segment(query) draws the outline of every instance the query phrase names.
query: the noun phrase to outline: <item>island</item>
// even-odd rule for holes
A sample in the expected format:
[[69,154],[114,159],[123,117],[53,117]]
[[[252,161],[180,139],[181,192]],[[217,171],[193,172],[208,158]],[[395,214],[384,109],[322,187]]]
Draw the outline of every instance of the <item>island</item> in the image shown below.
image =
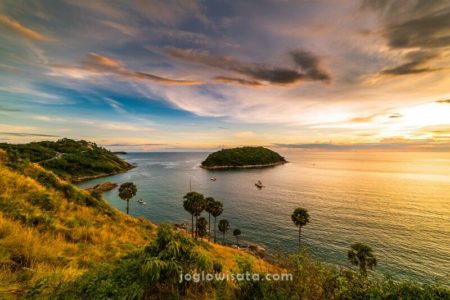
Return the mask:
[[209,154],[207,158],[202,162],[201,167],[205,169],[212,170],[232,169],[239,168],[259,168],[276,166],[287,163],[286,159],[274,151],[260,146],[258,147],[242,147],[227,149],[223,149],[219,151]]

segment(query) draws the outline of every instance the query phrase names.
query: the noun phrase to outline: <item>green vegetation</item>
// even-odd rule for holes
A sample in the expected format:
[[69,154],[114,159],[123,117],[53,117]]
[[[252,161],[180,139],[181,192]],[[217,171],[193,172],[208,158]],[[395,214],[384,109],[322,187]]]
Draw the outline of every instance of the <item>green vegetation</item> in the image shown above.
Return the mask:
[[208,241],[212,240],[211,239],[211,213],[213,212],[215,203],[216,201],[215,199],[211,197],[207,197],[206,199],[205,197],[206,205],[205,210],[208,214]]
[[154,227],[151,223],[142,219],[131,218],[112,208],[102,199],[99,193],[81,190],[58,177],[52,172],[46,170],[37,164],[22,161],[19,168],[11,169],[6,166],[12,163],[4,151],[0,149],[0,299],[18,298],[34,289],[36,293],[52,290],[61,280],[72,280],[99,264],[114,263],[122,256],[147,244],[155,234]]
[[361,243],[355,243],[351,245],[351,249],[348,252],[348,258],[350,262],[354,265],[359,267],[360,272],[362,276],[367,276],[367,269],[373,269],[377,264],[377,260],[372,251],[371,247],[365,244]]
[[204,217],[200,217],[197,221],[196,225],[197,229],[198,236],[201,238],[204,238],[208,234],[207,229],[208,222],[207,221]]
[[225,244],[225,235],[228,230],[229,230],[230,226],[230,225],[228,221],[229,220],[223,219],[219,221],[219,225],[218,226],[219,230],[223,235],[223,239],[222,244]]
[[202,162],[202,167],[209,169],[243,168],[252,167],[273,166],[271,165],[282,164],[287,161],[277,153],[269,149],[262,147],[239,147],[241,148],[225,149],[209,154],[205,161]]
[[0,149],[4,149],[7,153],[10,159],[11,166],[20,161],[27,161],[37,163],[46,169],[52,171],[63,179],[74,182],[123,172],[132,168],[132,166],[109,151],[92,143],[85,141],[76,141],[69,139],[62,139],[55,142],[48,141],[34,142],[27,144],[12,144],[0,143]]
[[127,183],[123,183],[119,188],[119,197],[123,200],[127,202],[127,204],[126,213],[129,214],[129,202],[137,193],[137,188],[135,184],[131,182],[125,182]]
[[[271,265],[261,268],[261,261],[236,250],[231,262],[226,262],[220,253],[227,247],[214,249],[212,245],[196,241],[181,233],[173,231],[167,224],[159,227],[156,239],[148,246],[124,257],[115,264],[98,266],[75,280],[64,281],[54,289],[53,299],[275,299],[449,299],[450,291],[446,288],[433,285],[424,285],[411,282],[395,282],[389,279],[369,279],[354,272],[325,265],[310,258],[306,250],[287,256],[279,257],[274,260],[278,266]],[[208,273],[243,274],[248,273],[257,274],[259,278],[265,278],[266,274],[292,274],[292,280],[275,281],[262,280],[238,281],[234,282],[221,280],[201,281],[196,282],[184,280],[183,274],[198,274],[203,271]]]
[[214,241],[216,244],[216,231],[217,227],[216,225],[217,217],[221,215],[223,212],[223,204],[219,201],[215,201],[212,205],[211,210],[211,214],[214,218]]
[[[194,216],[195,218],[196,224],[197,222],[198,217],[204,209],[206,205],[206,202],[203,195],[199,193],[195,192],[188,192],[184,197],[185,201],[184,199],[183,205],[184,209],[190,213],[192,218],[192,237],[193,237],[197,238],[197,229],[194,225]],[[196,230],[194,230],[194,226],[196,229]]]
[[291,216],[291,219],[295,225],[299,228],[299,232],[298,239],[299,247],[300,249],[301,237],[301,228],[309,223],[309,214],[306,209],[302,208],[296,208]]

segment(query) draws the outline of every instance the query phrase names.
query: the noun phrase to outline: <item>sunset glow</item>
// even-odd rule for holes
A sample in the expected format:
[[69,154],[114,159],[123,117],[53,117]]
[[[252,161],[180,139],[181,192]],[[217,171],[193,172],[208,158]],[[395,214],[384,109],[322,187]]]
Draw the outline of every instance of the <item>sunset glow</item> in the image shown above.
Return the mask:
[[291,147],[314,144],[325,150],[325,145],[335,144],[369,148],[374,145],[406,149],[448,151],[450,147],[449,36],[450,9],[448,3],[436,1],[422,7],[414,1],[401,2],[345,1],[338,6],[331,6],[328,1],[265,1],[260,4],[213,1],[201,2],[193,1],[92,1],[33,2],[0,1],[0,141],[13,143],[67,137],[94,141],[109,148],[131,150],[210,149],[241,145],[257,145]]

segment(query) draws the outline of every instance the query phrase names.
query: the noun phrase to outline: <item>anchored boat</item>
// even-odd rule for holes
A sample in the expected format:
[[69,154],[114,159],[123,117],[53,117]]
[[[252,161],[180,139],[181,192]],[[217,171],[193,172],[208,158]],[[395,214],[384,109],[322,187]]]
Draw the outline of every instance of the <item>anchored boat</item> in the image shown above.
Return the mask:
[[265,187],[259,179],[255,184],[256,187],[260,189],[263,189],[261,188]]

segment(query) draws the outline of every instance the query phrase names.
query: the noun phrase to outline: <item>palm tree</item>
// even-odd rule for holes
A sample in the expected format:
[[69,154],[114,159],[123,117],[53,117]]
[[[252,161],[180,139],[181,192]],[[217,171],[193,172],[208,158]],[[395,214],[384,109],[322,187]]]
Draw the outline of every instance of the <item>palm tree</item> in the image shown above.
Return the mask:
[[229,220],[223,219],[219,221],[219,226],[218,224],[219,231],[223,233],[223,244],[225,244],[225,234],[229,229],[230,225],[228,221]]
[[214,242],[216,242],[216,221],[217,217],[221,215],[223,211],[223,204],[219,201],[215,201],[212,207],[211,214],[214,218]]
[[204,197],[202,194],[195,192],[188,192],[183,198],[185,199],[183,203],[183,205],[184,209],[190,213],[192,218],[191,226],[192,230],[192,237],[194,237],[194,233],[196,238],[197,236],[197,232],[194,228],[194,215],[196,220],[203,210],[204,208]]
[[206,219],[204,217],[200,217],[197,222],[196,224],[197,228],[198,236],[202,237],[201,238],[206,236],[207,234],[207,227],[208,223]]
[[205,198],[206,204],[205,211],[208,212],[208,224],[209,228],[208,237],[208,241],[210,241],[210,237],[211,229],[210,231],[211,219],[210,221],[211,214],[214,208],[213,209],[215,202],[216,202],[214,198],[210,197],[206,197],[208,198]]
[[301,235],[301,228],[309,223],[309,215],[307,210],[303,208],[296,208],[291,216],[291,218],[292,220],[295,225],[298,226],[299,230],[299,247],[300,249]]
[[351,263],[356,266],[359,266],[360,273],[364,276],[367,276],[367,269],[373,269],[377,264],[377,260],[375,256],[372,251],[371,247],[363,243],[355,243],[351,245],[351,249],[348,252],[348,258]]
[[127,201],[127,214],[129,214],[129,202],[137,193],[137,188],[135,184],[131,182],[125,182],[127,183],[123,183],[119,188],[119,197],[123,200]]
[[237,244],[236,242],[237,246],[239,246],[239,235],[241,235],[241,230],[237,229],[234,229],[233,234],[236,238]]

